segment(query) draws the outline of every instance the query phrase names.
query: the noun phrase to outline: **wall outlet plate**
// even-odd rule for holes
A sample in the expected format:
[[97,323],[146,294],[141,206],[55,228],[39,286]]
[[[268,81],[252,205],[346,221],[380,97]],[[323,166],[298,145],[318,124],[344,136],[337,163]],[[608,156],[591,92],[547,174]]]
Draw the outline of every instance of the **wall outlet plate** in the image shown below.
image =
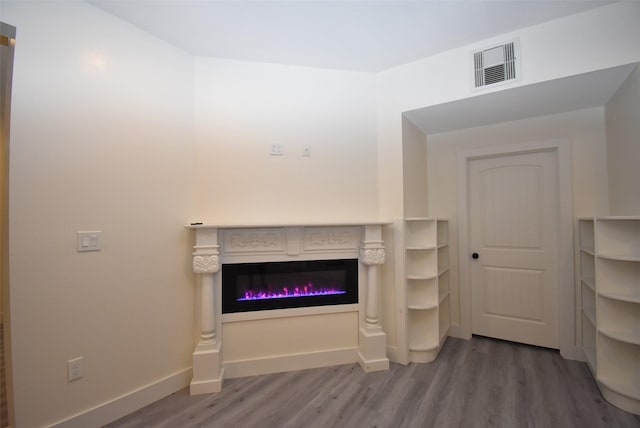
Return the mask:
[[80,379],[84,377],[84,357],[78,357],[67,361],[67,368],[68,382],[71,382]]

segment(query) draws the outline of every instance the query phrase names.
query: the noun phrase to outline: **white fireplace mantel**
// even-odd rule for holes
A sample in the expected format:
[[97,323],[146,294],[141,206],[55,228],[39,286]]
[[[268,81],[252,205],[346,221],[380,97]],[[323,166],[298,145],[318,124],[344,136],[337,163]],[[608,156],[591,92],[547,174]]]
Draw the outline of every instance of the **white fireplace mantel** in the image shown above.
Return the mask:
[[[219,392],[225,377],[235,377],[356,362],[367,372],[388,369],[390,364],[386,354],[386,336],[380,323],[380,311],[378,273],[379,266],[385,262],[386,256],[381,227],[389,223],[373,222],[347,222],[342,223],[292,224],[192,224],[185,227],[195,231],[195,243],[193,255],[193,269],[200,279],[198,299],[199,303],[200,334],[199,341],[193,353],[193,378],[191,384],[191,394]],[[337,259],[352,258],[360,260],[358,295],[358,304],[284,310],[255,312],[248,316],[222,315],[221,310],[221,266],[226,263]],[[319,321],[328,323],[319,343],[307,343],[313,338],[295,336],[296,326]],[[242,340],[251,341],[254,348],[262,343],[265,348],[273,347],[273,341],[285,348],[281,353],[272,349],[265,354],[252,356],[249,351],[243,351]],[[275,322],[286,332],[275,340],[264,337],[264,323]],[[223,351],[225,333],[231,347]],[[285,324],[289,316],[292,320],[290,325]],[[331,333],[334,329],[336,338],[332,338]]]

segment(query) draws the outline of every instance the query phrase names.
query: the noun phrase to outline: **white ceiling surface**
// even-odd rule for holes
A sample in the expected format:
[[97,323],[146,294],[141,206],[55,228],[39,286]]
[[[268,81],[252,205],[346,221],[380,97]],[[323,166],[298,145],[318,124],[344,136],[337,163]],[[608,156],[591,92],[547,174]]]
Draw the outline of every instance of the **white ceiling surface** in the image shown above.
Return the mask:
[[88,0],[94,5],[194,55],[315,67],[374,72],[413,61],[486,38],[573,14],[613,2],[611,1],[561,0],[545,1],[537,0],[483,1],[422,0],[404,1],[362,0],[226,1],[214,0]]
[[556,114],[570,111],[603,106],[607,104],[611,98],[637,65],[637,63],[621,66],[573,76],[481,95],[456,101],[410,111],[404,114],[427,134],[432,134],[546,115]]

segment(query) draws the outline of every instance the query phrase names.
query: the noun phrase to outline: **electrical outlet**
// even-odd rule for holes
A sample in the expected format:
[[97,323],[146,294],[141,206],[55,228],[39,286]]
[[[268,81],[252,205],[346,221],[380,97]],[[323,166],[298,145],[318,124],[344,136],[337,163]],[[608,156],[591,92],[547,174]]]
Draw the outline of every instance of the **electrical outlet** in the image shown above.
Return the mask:
[[84,377],[84,357],[78,357],[67,361],[67,366],[68,382],[71,382],[80,379]]

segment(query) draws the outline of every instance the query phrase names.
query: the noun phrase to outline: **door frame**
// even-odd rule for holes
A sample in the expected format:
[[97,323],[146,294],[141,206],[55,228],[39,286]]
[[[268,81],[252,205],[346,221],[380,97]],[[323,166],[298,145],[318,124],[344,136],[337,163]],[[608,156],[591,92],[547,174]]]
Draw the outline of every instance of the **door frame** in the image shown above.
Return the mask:
[[0,160],[3,164],[0,173],[4,176],[0,180],[0,209],[2,213],[0,217],[0,225],[2,229],[0,233],[0,264],[2,273],[0,279],[0,291],[2,295],[0,313],[3,319],[0,324],[4,330],[4,365],[5,372],[4,380],[8,414],[5,419],[9,426],[15,426],[15,418],[13,392],[13,377],[11,345],[12,341],[11,332],[9,266],[9,143],[10,113],[14,57],[15,49],[16,27],[0,21],[0,34],[3,38],[1,43],[9,48],[9,60],[5,63],[0,63],[0,67],[4,67],[0,81],[2,96],[0,100],[3,104],[0,113],[6,117],[2,118],[6,125],[0,136],[0,148],[3,152]]
[[470,266],[469,257],[470,251],[469,230],[468,191],[469,162],[476,159],[550,151],[555,152],[558,186],[558,281],[558,312],[559,346],[561,355],[567,359],[583,360],[581,349],[576,343],[576,307],[574,275],[572,176],[571,167],[570,141],[566,138],[549,140],[505,145],[492,146],[458,152],[458,178],[457,185],[458,207],[457,211],[458,231],[460,318],[460,324],[452,333],[459,337],[471,338],[472,334],[471,308],[472,300],[470,282]]

